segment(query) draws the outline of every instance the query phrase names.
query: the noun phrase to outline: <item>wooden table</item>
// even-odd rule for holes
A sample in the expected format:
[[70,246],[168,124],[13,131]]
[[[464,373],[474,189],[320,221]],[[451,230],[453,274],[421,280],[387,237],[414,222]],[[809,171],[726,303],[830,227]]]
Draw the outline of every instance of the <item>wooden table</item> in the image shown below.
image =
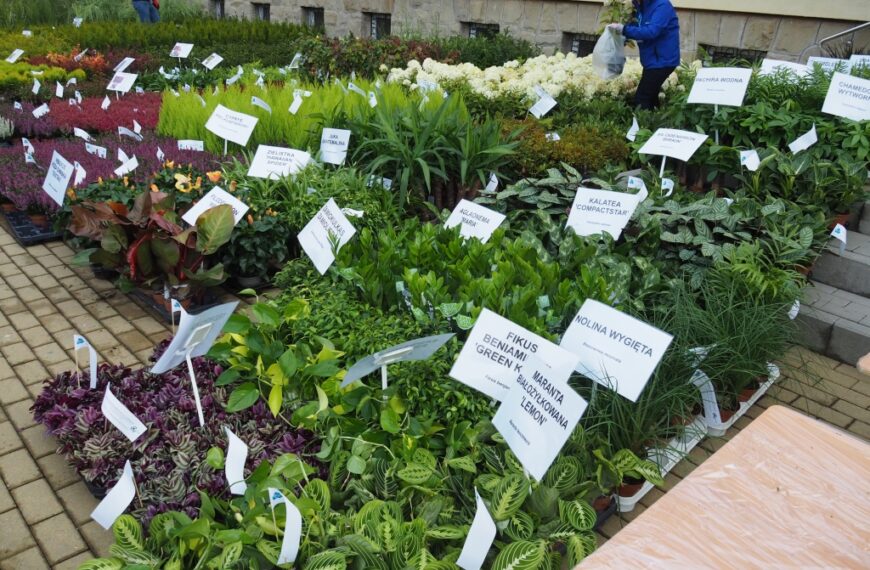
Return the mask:
[[774,405],[577,567],[583,570],[599,568],[629,569],[784,568],[843,568],[870,569],[870,445],[860,438],[786,408]]

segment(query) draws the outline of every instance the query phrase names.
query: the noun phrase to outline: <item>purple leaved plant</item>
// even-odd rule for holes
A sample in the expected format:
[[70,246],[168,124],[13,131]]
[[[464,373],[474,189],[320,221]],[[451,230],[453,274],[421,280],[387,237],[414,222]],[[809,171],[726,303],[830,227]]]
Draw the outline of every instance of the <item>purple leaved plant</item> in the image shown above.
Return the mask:
[[[125,461],[131,460],[140,497],[131,505],[132,513],[146,523],[156,514],[169,510],[181,510],[194,518],[200,505],[199,490],[215,497],[229,498],[228,485],[222,470],[215,470],[204,461],[209,449],[215,447],[227,450],[227,440],[224,427],[228,427],[249,446],[247,475],[263,461],[272,461],[282,453],[294,453],[317,465],[312,455],[319,450],[319,443],[311,432],[294,429],[274,418],[262,401],[239,413],[228,413],[225,409],[227,389],[213,384],[223,369],[208,358],[192,359],[207,425],[200,427],[186,367],[182,366],[161,375],[150,374],[146,369],[133,369],[120,365],[100,364],[97,388],[90,391],[88,374],[67,371],[46,382],[32,409],[35,417],[57,440],[58,450],[93,488],[110,489],[121,475]],[[117,398],[148,427],[148,432],[132,443],[104,418],[100,406],[108,384]],[[154,359],[169,342],[157,346]]]
[[[27,164],[24,157],[24,148],[19,141],[11,147],[0,148],[0,195],[12,202],[16,208],[23,211],[34,206],[48,212],[57,211],[57,205],[41,188],[55,150],[71,163],[78,161],[87,175],[78,187],[97,182],[99,178],[106,179],[115,177],[114,171],[122,164],[117,160],[119,147],[130,157],[136,156],[139,167],[127,175],[134,182],[147,183],[163,165],[157,156],[158,146],[164,152],[165,159],[180,164],[190,165],[198,171],[218,170],[221,158],[208,152],[178,150],[176,140],[154,135],[146,132],[142,141],[108,135],[98,137],[93,144],[106,148],[107,154],[105,160],[88,152],[82,139],[63,139],[31,140],[37,165]],[[74,179],[69,181],[72,188]]]

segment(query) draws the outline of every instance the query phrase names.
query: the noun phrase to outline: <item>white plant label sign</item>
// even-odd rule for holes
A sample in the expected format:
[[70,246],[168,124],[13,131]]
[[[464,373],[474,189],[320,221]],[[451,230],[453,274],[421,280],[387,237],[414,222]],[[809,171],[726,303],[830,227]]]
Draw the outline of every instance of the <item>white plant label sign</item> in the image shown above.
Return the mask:
[[320,157],[322,162],[338,165],[343,165],[348,151],[351,131],[342,129],[324,128],[322,134],[320,152]]
[[328,201],[298,234],[298,239],[302,248],[310,258],[321,275],[325,273],[329,267],[335,260],[330,241],[330,236],[335,236],[339,249],[351,239],[356,232],[356,230],[336,203],[331,197]]
[[40,118],[44,116],[50,112],[50,107],[46,102],[32,110],[32,115],[36,118]]
[[758,75],[762,76],[773,75],[777,73],[785,71],[790,72],[798,78],[803,77],[809,73],[808,66],[797,63],[764,58]]
[[537,355],[546,362],[553,362],[562,352],[558,346],[490,310],[484,308],[480,314],[449,374],[451,378],[479,391],[496,400],[501,401],[513,387],[518,373],[524,369],[524,364],[532,355]]
[[123,176],[131,172],[136,169],[139,165],[137,157],[133,156],[126,161],[120,166],[114,170],[115,176]]
[[16,49],[4,60],[8,63],[12,64],[16,62],[24,53],[24,49]]
[[213,53],[202,61],[202,65],[208,70],[212,70],[225,59],[217,53]]
[[174,58],[187,58],[190,54],[195,44],[188,43],[184,43],[178,42],[173,47],[169,55]]
[[125,71],[136,59],[131,57],[127,57],[123,59],[119,63],[113,70],[116,73]]
[[567,221],[567,227],[571,227],[579,236],[587,236],[605,232],[618,239],[623,229],[629,221],[639,202],[639,195],[616,192],[579,187]]
[[128,459],[125,463],[121,477],[118,481],[92,512],[90,517],[106,530],[110,529],[115,521],[126,509],[130,504],[135,496],[136,492],[135,482],[131,465]]
[[206,129],[223,139],[230,141],[244,147],[246,146],[254,129],[258,122],[258,118],[253,116],[231,110],[222,105],[218,105],[206,123]]
[[639,132],[640,128],[636,117],[633,117],[632,124],[626,134],[626,139],[633,142],[635,141],[637,133]]
[[248,175],[252,177],[277,179],[294,174],[303,169],[311,162],[311,155],[304,151],[260,144],[249,168]]
[[228,438],[228,447],[225,459],[225,474],[230,488],[230,492],[234,495],[244,495],[247,488],[244,476],[244,469],[248,453],[248,446],[228,428],[225,428],[225,432]]
[[107,90],[125,93],[129,92],[139,75],[135,74],[122,72],[116,72],[108,85]]
[[749,170],[754,172],[759,168],[760,164],[760,158],[756,150],[746,150],[744,151],[740,151],[740,160],[741,166],[745,166]]
[[833,76],[821,112],[861,122],[870,120],[870,80],[835,72]]
[[445,223],[445,228],[451,228],[460,225],[460,235],[465,238],[477,238],[482,242],[486,243],[493,233],[505,219],[505,215],[470,201],[463,199],[457,205]]
[[568,385],[568,380],[578,361],[577,356],[562,349],[562,355],[555,361],[545,362],[533,355],[524,370],[517,375],[514,386],[503,400],[492,421],[523,466],[536,480],[541,481],[569,437],[587,407],[587,402]]
[[147,429],[145,425],[111,392],[110,385],[107,385],[101,405],[101,410],[106,419],[122,432],[124,436],[133,442],[145,433]]
[[250,207],[226,191],[219,187],[215,187],[210,191],[182,216],[182,219],[190,225],[195,226],[197,218],[210,209],[225,204],[231,206],[234,219],[234,224],[238,224]]
[[809,148],[818,142],[818,137],[815,124],[814,123],[810,130],[797,138],[788,145],[790,151],[794,154],[798,153]]
[[807,66],[809,67],[813,67],[818,64],[824,72],[839,71],[848,74],[851,70],[852,65],[848,60],[842,59],[822,57],[814,56],[808,57]]
[[535,86],[535,92],[538,96],[538,99],[529,110],[530,114],[539,119],[545,115],[557,105],[557,102],[549,93],[539,86]]
[[56,151],[53,151],[52,159],[47,172],[42,188],[59,206],[63,205],[64,198],[75,169],[73,164],[68,161]]
[[88,143],[86,143],[85,146],[87,153],[100,157],[98,158],[106,159],[107,155],[107,149],[104,147]]
[[587,299],[563,335],[560,346],[579,356],[577,371],[595,381],[616,391],[633,402],[636,401],[671,342],[672,336],[648,324],[595,300]]
[[178,150],[189,151],[204,152],[204,141],[201,140],[183,139],[177,141],[177,146]]
[[703,134],[687,131],[672,129],[658,129],[646,142],[638,152],[642,154],[646,154],[671,157],[682,161],[687,162],[702,144],[707,140],[708,136]]
[[484,502],[475,487],[476,513],[459,557],[455,563],[464,570],[481,570],[486,556],[496,535],[497,527]]
[[302,518],[301,513],[295,505],[290,501],[277,489],[269,487],[268,490],[270,503],[270,507],[274,515],[275,506],[283,503],[286,509],[284,533],[282,540],[281,549],[277,561],[277,565],[289,564],[294,562],[298,555],[298,552],[302,529]]
[[705,104],[741,107],[753,70],[742,68],[712,67],[698,69],[694,83],[687,100],[688,104]]
[[342,388],[370,374],[382,366],[399,362],[424,360],[430,357],[448,341],[455,336],[452,332],[444,334],[414,339],[397,345],[392,346],[373,354],[367,356],[353,364],[344,377],[340,386]]

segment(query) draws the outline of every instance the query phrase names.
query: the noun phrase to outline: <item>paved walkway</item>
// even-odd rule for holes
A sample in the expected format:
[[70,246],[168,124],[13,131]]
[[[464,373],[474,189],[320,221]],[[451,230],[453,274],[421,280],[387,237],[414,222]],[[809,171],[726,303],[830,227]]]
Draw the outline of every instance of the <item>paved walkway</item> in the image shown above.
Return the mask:
[[[129,364],[145,363],[154,345],[169,334],[169,328],[118,291],[108,282],[94,279],[89,270],[70,267],[73,251],[61,242],[22,249],[0,224],[0,479],[0,530],[0,569],[39,570],[43,568],[71,569],[94,555],[106,555],[113,537],[88,518],[96,503],[78,476],[55,451],[54,441],[33,421],[29,409],[44,380],[61,371],[74,368],[71,337],[75,331],[85,333],[104,361]],[[786,377],[722,438],[707,439],[667,476],[665,490],[670,488],[771,404],[784,403],[870,439],[870,377],[862,376],[853,368],[803,350],[795,350],[785,359],[787,363],[804,365],[811,375],[786,373]],[[610,519],[602,529],[601,540],[606,540],[661,496],[664,490],[654,489],[632,513]]]

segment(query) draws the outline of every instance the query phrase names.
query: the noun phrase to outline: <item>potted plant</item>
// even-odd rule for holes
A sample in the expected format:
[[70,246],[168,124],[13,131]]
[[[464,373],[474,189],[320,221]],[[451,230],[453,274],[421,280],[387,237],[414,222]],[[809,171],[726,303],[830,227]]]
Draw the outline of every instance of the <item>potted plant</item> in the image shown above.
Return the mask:
[[44,205],[37,203],[30,203],[28,206],[26,211],[29,219],[33,225],[41,229],[47,229],[49,226],[49,220],[47,211]]
[[282,223],[270,209],[263,215],[250,214],[240,221],[227,243],[220,249],[222,264],[241,289],[258,287],[267,281],[274,267],[280,267],[289,257],[289,244],[291,233],[289,226]]
[[213,254],[228,241],[234,226],[232,208],[226,204],[209,209],[197,218],[195,226],[183,228],[179,213],[175,209],[174,196],[152,191],[140,193],[131,209],[118,202],[85,202],[71,207],[72,218],[69,228],[74,235],[86,237],[99,243],[99,247],[89,248],[78,253],[74,261],[79,264],[96,263],[105,268],[117,270],[120,275],[117,284],[122,291],[127,292],[137,288],[148,293],[158,308],[163,308],[169,315],[169,297],[175,298],[185,306],[201,301],[204,289],[221,284],[226,278],[222,263],[211,264]]
[[[32,409],[35,418],[57,439],[58,451],[83,478],[88,487],[98,498],[117,481],[127,460],[131,462],[136,477],[139,500],[132,505],[132,513],[146,522],[158,513],[172,509],[182,510],[190,516],[197,516],[202,490],[217,498],[229,498],[224,470],[214,468],[206,458],[212,448],[226,449],[227,441],[224,427],[228,427],[249,446],[248,469],[253,470],[261,463],[285,453],[304,455],[318,452],[319,445],[310,433],[275,421],[263,401],[236,413],[227,412],[228,391],[214,382],[224,369],[205,357],[192,359],[207,424],[200,427],[187,370],[183,367],[156,376],[146,370],[106,364],[99,365],[97,389],[89,390],[87,375],[74,371],[64,372],[46,382]],[[146,425],[147,432],[132,443],[102,415],[101,404],[107,385],[123,404]],[[153,362],[168,345],[166,340],[155,350]]]

